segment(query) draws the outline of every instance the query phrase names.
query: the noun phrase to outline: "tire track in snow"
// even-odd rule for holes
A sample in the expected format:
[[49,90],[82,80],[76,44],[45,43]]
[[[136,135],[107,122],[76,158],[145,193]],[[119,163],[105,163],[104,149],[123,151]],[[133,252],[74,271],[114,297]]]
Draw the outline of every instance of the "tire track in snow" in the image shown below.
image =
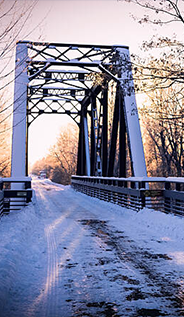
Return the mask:
[[47,298],[47,312],[46,316],[50,316],[50,312],[52,312],[54,317],[56,315],[55,310],[56,307],[58,303],[58,298],[57,294],[56,289],[58,285],[58,259],[56,251],[56,243],[54,233],[47,229],[44,231],[46,232],[47,244],[48,255],[47,272],[46,290]]
[[[47,242],[47,252],[48,256],[47,261],[47,274],[45,284],[42,286],[40,294],[34,301],[28,311],[28,316],[35,316],[35,313],[40,309],[42,317],[53,316],[60,316],[59,306],[58,289],[60,280],[59,275],[62,271],[61,267],[63,263],[65,263],[68,257],[72,255],[73,250],[75,250],[76,244],[78,244],[83,235],[84,229],[77,223],[71,224],[69,228],[65,227],[64,223],[67,217],[69,217],[75,208],[75,204],[66,209],[59,202],[55,203],[48,195],[47,189],[51,187],[55,190],[55,188],[59,189],[58,186],[40,186],[36,185],[36,192],[37,200],[40,212],[44,213],[49,216],[49,221],[50,222],[46,221],[45,230],[45,235]],[[69,245],[69,252],[67,249],[59,259],[57,252],[57,245],[73,232],[73,234],[77,226],[77,230],[76,234],[72,235],[72,240]],[[57,213],[53,218],[53,222],[50,218],[51,211],[55,210]],[[60,207],[63,213],[57,212]]]
[[[65,215],[61,215],[63,216],[57,219],[49,225],[46,226],[45,230],[45,234],[47,242],[47,275],[45,285],[41,289],[40,295],[35,299],[28,311],[30,316],[34,315],[38,307],[41,303],[42,316],[49,316],[51,311],[52,311],[55,317],[55,308],[57,305],[58,299],[56,291],[58,280],[57,278],[58,274],[58,259],[56,249],[56,243],[55,239],[54,230],[58,224],[59,225],[65,218]],[[37,208],[42,209],[40,206],[45,209],[39,211],[42,213],[48,211],[48,215],[50,213],[47,206],[48,204],[48,197],[46,197],[42,190],[39,186],[35,186],[36,188],[36,194],[39,204],[37,204]],[[49,206],[51,203],[49,200]]]

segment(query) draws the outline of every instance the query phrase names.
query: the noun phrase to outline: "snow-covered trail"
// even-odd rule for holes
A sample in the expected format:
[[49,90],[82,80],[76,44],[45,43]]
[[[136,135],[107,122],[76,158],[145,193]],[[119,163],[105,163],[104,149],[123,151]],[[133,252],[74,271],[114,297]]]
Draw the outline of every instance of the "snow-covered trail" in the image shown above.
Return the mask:
[[[138,213],[108,204],[75,192],[69,187],[59,186],[48,181],[34,180],[34,187],[36,194],[36,201],[23,212],[5,217],[2,222],[4,231],[4,244],[0,243],[4,265],[0,260],[0,277],[2,282],[0,286],[0,302],[1,308],[0,317],[22,317],[37,316],[41,317],[100,316],[184,316],[183,308],[184,254],[182,247],[184,235],[182,235],[183,226],[182,219],[149,211]],[[8,237],[6,230],[6,223],[13,227],[13,222],[18,228]],[[168,225],[172,221],[173,225]]]

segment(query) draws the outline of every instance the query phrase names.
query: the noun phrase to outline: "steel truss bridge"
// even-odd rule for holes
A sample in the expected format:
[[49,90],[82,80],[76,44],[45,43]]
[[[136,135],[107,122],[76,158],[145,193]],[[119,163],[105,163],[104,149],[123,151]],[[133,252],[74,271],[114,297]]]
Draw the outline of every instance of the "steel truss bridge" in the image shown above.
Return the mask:
[[128,47],[124,46],[88,45],[30,42],[22,41],[17,43],[16,56],[15,90],[14,105],[12,156],[12,176],[24,176],[27,172],[27,159],[28,129],[37,117],[43,114],[68,114],[75,122],[79,128],[77,175],[98,176],[113,176],[115,160],[119,159],[118,177],[126,177],[126,161],[127,143],[129,148],[132,176],[146,176],[146,169],[134,89],[130,59]]
[[[29,127],[41,114],[68,114],[79,127],[77,170],[77,176],[72,178],[72,186],[85,194],[138,210],[146,206],[159,208],[167,212],[184,213],[184,179],[152,179],[147,177],[143,147],[135,96],[131,65],[128,47],[116,45],[111,46],[101,45],[86,45],[32,42],[28,41],[17,42],[16,53],[15,83],[14,94],[12,150],[11,178],[0,180],[0,214],[11,209],[18,209],[30,201],[32,195],[30,178],[27,177],[28,157],[28,137]],[[128,151],[132,177],[127,178],[127,153]],[[115,176],[115,164],[118,160],[118,168]],[[8,181],[9,189],[5,186]]]

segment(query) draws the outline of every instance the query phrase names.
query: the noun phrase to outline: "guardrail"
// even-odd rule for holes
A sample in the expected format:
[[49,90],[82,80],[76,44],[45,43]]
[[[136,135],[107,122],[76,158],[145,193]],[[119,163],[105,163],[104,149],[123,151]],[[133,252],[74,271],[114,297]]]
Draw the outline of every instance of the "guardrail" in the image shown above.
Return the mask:
[[160,210],[168,213],[172,212],[177,214],[184,215],[184,178],[176,178],[168,177],[170,178],[158,177],[141,177],[119,178],[76,176],[72,176],[71,183],[74,189],[90,196],[98,198],[105,201],[111,202],[130,209],[139,210],[145,207]]
[[11,178],[1,178],[0,181],[0,215],[9,213],[9,212],[15,210],[13,211],[19,210],[23,207],[24,207],[31,201],[32,195],[31,182],[31,178],[29,177],[19,178],[15,178],[9,177]]

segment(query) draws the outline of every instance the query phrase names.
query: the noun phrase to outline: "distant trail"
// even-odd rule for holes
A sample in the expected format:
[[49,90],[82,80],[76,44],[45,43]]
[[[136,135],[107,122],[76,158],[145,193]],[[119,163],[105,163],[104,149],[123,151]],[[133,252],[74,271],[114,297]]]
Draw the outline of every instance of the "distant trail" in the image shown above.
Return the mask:
[[[149,248],[145,249],[124,232],[123,221],[116,227],[113,222],[114,214],[107,219],[102,207],[107,205],[98,204],[97,201],[81,194],[75,193],[70,187],[61,187],[41,180],[33,182],[36,193],[36,200],[35,207],[40,216],[44,229],[43,243],[46,247],[46,252],[40,258],[40,265],[44,268],[36,273],[40,288],[33,292],[34,285],[30,284],[23,290],[29,294],[29,301],[21,306],[21,292],[16,296],[17,303],[20,299],[18,309],[12,313],[10,317],[19,316],[57,317],[86,316],[92,317],[105,316],[138,316],[182,316],[182,291],[177,282],[178,277],[171,265],[172,260],[164,254],[160,253],[155,254]],[[31,279],[31,275],[26,278]]]

